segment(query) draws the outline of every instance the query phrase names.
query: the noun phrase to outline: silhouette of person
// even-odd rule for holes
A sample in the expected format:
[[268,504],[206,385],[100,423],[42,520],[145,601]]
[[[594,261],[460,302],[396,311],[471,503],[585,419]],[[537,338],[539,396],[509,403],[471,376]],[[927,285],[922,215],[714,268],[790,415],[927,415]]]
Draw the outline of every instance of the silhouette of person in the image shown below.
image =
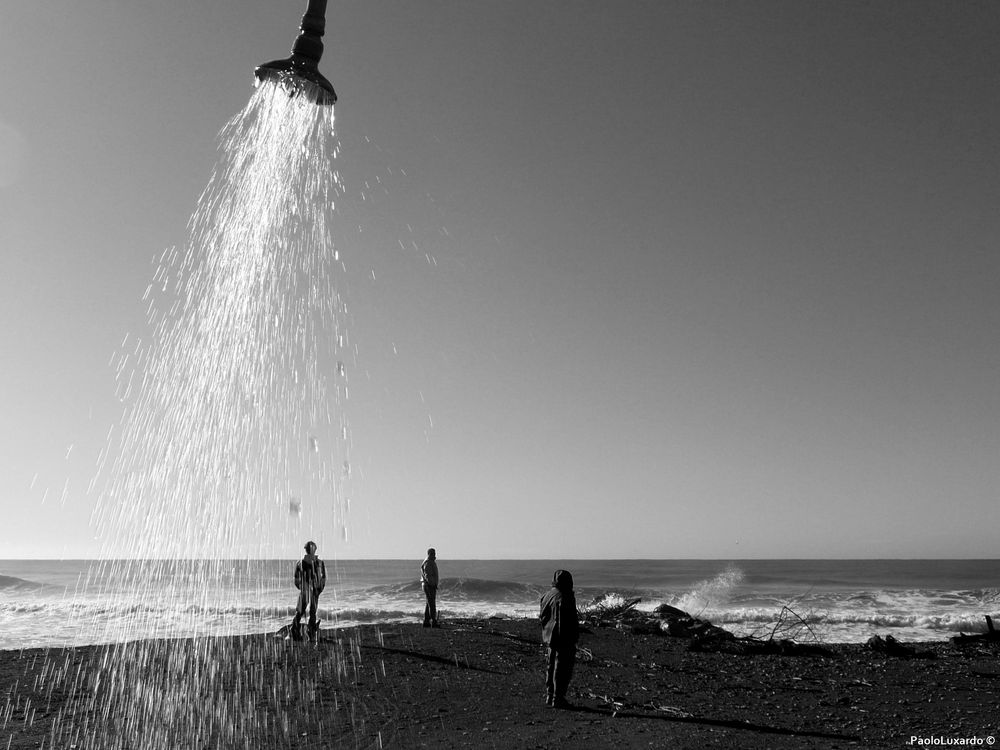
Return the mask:
[[574,668],[576,645],[579,634],[579,623],[571,572],[564,570],[556,570],[553,577],[553,586],[540,600],[540,621],[542,628],[542,642],[548,647],[548,656],[546,678],[546,705],[562,709],[570,706],[565,698]]
[[301,620],[308,608],[309,617],[307,629],[310,639],[314,638],[318,630],[318,624],[316,616],[319,596],[325,588],[326,578],[325,563],[315,554],[317,547],[314,542],[310,541],[304,545],[306,555],[297,563],[294,574],[294,582],[299,594],[295,616],[292,625],[291,635],[294,640],[301,640],[302,636],[300,628]]
[[439,576],[436,558],[436,550],[430,547],[427,551],[427,556],[421,565],[421,586],[425,595],[426,602],[424,613],[423,627],[439,627],[436,606],[436,594],[439,580]]

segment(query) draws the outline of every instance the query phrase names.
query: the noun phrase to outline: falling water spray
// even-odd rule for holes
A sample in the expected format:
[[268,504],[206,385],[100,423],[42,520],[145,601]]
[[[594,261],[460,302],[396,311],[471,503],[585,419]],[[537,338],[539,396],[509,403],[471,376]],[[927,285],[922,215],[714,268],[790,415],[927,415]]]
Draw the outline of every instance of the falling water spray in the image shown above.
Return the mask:
[[[310,1],[289,58],[264,64],[254,71],[258,84],[246,107],[220,132],[220,158],[192,216],[186,246],[166,251],[144,298],[148,304],[148,334],[116,358],[123,413],[97,469],[95,523],[106,550],[94,580],[103,581],[109,611],[89,624],[92,642],[109,644],[84,668],[50,670],[64,676],[65,705],[53,722],[52,745],[107,748],[274,747],[286,745],[300,720],[318,722],[332,737],[349,735],[357,715],[348,696],[333,702],[345,711],[330,710],[331,690],[350,682],[360,654],[348,636],[328,636],[310,650],[265,634],[223,639],[232,591],[249,589],[275,569],[290,582],[292,562],[268,569],[262,558],[292,558],[306,538],[316,538],[325,557],[332,558],[348,526],[351,436],[346,414],[348,362],[352,361],[347,309],[338,287],[344,268],[335,236],[335,203],[344,190],[335,167],[334,88],[318,71],[327,2]],[[263,602],[261,606],[291,620],[294,588],[284,601]]]

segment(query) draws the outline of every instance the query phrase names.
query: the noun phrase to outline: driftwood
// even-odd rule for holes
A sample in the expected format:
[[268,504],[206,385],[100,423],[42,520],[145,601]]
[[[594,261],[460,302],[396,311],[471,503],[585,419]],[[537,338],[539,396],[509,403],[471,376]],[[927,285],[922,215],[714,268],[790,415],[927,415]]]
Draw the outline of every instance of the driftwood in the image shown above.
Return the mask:
[[994,643],[1000,642],[1000,631],[996,630],[991,616],[985,615],[987,631],[984,633],[968,635],[961,633],[951,639],[952,643],[960,646],[983,642]]
[[594,598],[591,602],[578,612],[581,620],[590,620],[600,624],[632,620],[644,616],[634,608],[642,601],[640,597],[627,597],[613,592],[609,592]]
[[751,636],[740,637],[707,621],[696,618],[683,611],[668,605],[661,605],[656,612],[665,621],[667,632],[673,636],[690,638],[689,650],[696,651],[722,652],[748,655],[773,654],[804,656],[829,656],[833,653],[825,647],[815,644],[800,644],[788,638],[778,638],[774,636],[789,629],[786,618],[791,617],[808,630],[806,623],[787,607],[783,608],[776,625],[767,639],[762,639]]
[[666,604],[661,604],[655,611],[661,622],[660,629],[675,637],[689,638],[707,642],[735,639],[735,635],[730,632],[707,621],[693,616],[684,611]]
[[930,651],[921,651],[912,646],[903,643],[899,641],[891,635],[884,636],[874,635],[865,644],[868,648],[876,652],[890,656],[906,658],[921,658],[932,659],[936,658],[936,654]]
[[835,656],[834,652],[822,645],[796,642],[788,639],[771,639],[763,640],[751,637],[734,638],[730,640],[716,643],[708,642],[693,642],[689,648],[694,651],[709,651],[748,655],[816,656],[827,657]]
[[724,652],[750,655],[759,654],[774,654],[808,656],[831,656],[833,652],[817,643],[798,643],[786,635],[808,630],[814,641],[819,641],[806,622],[788,607],[783,608],[774,627],[766,639],[749,636],[740,637],[729,631],[668,604],[662,604],[651,614],[634,609],[640,600],[636,598],[626,598],[619,595],[606,595],[596,599],[580,613],[589,621],[600,626],[613,624],[618,627],[628,627],[634,634],[663,635],[688,639],[690,651]]

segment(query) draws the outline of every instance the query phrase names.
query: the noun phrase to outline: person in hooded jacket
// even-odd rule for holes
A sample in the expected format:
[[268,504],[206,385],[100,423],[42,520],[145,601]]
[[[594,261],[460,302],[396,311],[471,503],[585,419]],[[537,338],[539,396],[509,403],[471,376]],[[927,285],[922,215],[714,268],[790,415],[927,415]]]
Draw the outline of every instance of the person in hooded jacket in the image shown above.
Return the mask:
[[546,681],[546,705],[562,708],[569,707],[566,695],[574,667],[576,647],[579,634],[579,624],[571,572],[564,570],[556,570],[553,577],[553,586],[540,600],[540,621],[542,628],[542,641],[548,650]]
[[315,554],[317,547],[314,542],[310,541],[305,544],[306,555],[297,563],[294,574],[294,582],[299,594],[295,616],[292,624],[291,635],[293,639],[298,640],[302,639],[300,627],[301,620],[308,608],[309,617],[307,629],[311,640],[318,632],[318,624],[316,616],[319,596],[325,588],[326,578],[325,563]]
[[427,556],[421,565],[421,586],[426,599],[424,614],[423,627],[430,627],[435,628],[439,627],[436,606],[436,596],[439,580],[439,574],[436,559],[436,550],[430,547],[427,551]]

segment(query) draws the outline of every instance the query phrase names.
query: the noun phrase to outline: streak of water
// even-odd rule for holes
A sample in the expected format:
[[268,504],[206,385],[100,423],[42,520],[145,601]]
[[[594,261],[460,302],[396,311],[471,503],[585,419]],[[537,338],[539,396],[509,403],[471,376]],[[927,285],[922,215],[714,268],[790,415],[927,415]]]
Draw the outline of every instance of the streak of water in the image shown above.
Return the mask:
[[[189,240],[182,252],[167,251],[143,299],[148,300],[149,335],[118,360],[118,382],[125,413],[100,460],[96,521],[105,552],[101,580],[110,572],[119,600],[173,599],[189,591],[190,632],[214,636],[211,626],[196,625],[196,612],[227,597],[222,581],[233,578],[232,558],[287,557],[307,536],[332,546],[349,529],[350,427],[344,411],[350,369],[344,364],[347,316],[337,283],[343,265],[331,237],[332,207],[343,189],[333,163],[337,154],[332,107],[317,107],[304,96],[290,97],[279,87],[265,82],[221,133],[221,157],[189,223]],[[109,643],[100,662],[73,672],[66,664],[46,671],[49,692],[62,689],[69,698],[53,724],[52,745],[108,748],[271,747],[294,731],[296,722],[316,716],[332,686],[357,668],[349,635],[310,652],[288,652],[288,642],[262,637],[238,640],[150,641],[157,633],[148,607],[126,605],[96,625],[91,642]],[[264,664],[276,665],[270,682]]]

